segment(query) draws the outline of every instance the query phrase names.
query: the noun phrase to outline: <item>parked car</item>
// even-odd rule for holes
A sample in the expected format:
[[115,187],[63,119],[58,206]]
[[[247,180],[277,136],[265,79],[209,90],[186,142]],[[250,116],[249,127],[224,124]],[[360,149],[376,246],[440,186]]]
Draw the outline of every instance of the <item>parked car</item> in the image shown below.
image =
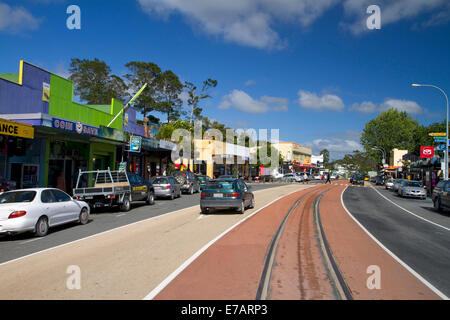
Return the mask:
[[354,174],[353,176],[352,174],[351,180],[350,178],[351,184],[356,185],[364,185],[364,176],[360,174]]
[[438,211],[442,211],[443,209],[450,208],[450,181],[446,181],[442,180],[437,183],[437,184],[433,190],[432,195],[432,199],[434,208]]
[[388,190],[392,190],[394,185],[394,179],[390,178],[387,181],[386,179],[385,188]]
[[398,192],[398,190],[403,180],[404,182],[404,179],[403,179],[395,179],[394,182],[393,186],[393,190],[394,192]]
[[321,180],[322,177],[320,173],[316,173],[318,174],[314,174],[313,177],[314,180]]
[[382,185],[384,184],[384,180],[383,177],[379,176],[375,176],[374,179],[374,183],[377,185]]
[[217,178],[220,179],[236,179],[236,176],[232,175],[221,175]]
[[426,191],[424,187],[420,181],[405,180],[399,187],[399,188],[398,192],[401,197],[416,197],[425,200],[427,195]]
[[207,183],[207,182],[211,180],[210,179],[208,176],[204,175],[201,175],[197,176],[197,178],[200,184],[200,190],[202,190]]
[[181,187],[179,183],[175,179],[173,176],[158,176],[152,178],[152,184],[154,188],[155,196],[158,197],[170,198],[172,200],[181,197]]
[[49,228],[55,226],[72,222],[78,222],[85,225],[89,220],[90,210],[88,203],[76,200],[61,190],[52,188],[31,188],[5,192],[0,195],[0,234],[15,234],[29,231],[34,232],[35,236],[41,237],[47,235]]
[[181,187],[181,191],[187,193],[192,194],[195,192],[200,192],[200,184],[197,178],[192,172],[188,171],[173,171],[172,175]]
[[122,170],[116,171],[105,170],[89,171],[81,171],[80,169],[75,189],[73,191],[74,197],[78,200],[87,202],[91,208],[119,205],[121,211],[129,211],[131,208],[131,203],[135,201],[145,201],[150,205],[154,205],[154,189],[151,183],[134,173],[126,172]]
[[295,181],[301,182],[306,180],[304,173],[298,172],[293,173],[300,179],[298,180]]
[[209,213],[212,209],[232,208],[236,209],[239,213],[243,214],[246,208],[254,208],[255,202],[253,193],[251,191],[251,187],[246,185],[241,179],[217,179],[209,181],[201,192],[200,207],[202,213]]
[[289,182],[302,182],[303,180],[303,178],[295,174],[291,173],[289,174],[285,174],[283,178],[284,181]]

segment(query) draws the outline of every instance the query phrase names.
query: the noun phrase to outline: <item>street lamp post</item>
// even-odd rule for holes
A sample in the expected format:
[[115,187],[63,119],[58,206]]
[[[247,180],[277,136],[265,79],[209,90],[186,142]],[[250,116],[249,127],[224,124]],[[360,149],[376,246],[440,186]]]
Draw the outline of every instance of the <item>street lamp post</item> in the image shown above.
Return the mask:
[[434,85],[426,84],[418,84],[414,83],[413,82],[412,87],[430,87],[434,88],[438,90],[444,95],[446,102],[446,149],[444,153],[444,160],[445,164],[444,171],[444,180],[448,180],[448,154],[449,140],[448,129],[449,109],[449,104],[447,94],[440,88]]
[[386,154],[384,150],[385,149],[383,149],[376,147],[372,147],[373,150],[377,150],[382,152],[383,156],[382,162],[383,166],[384,166],[386,159]]

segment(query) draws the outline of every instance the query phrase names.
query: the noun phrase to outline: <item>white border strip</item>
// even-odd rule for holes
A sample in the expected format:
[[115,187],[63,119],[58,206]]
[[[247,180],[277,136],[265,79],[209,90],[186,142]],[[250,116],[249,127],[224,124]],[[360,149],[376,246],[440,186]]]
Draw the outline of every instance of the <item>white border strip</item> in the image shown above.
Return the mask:
[[297,190],[291,192],[285,195],[281,196],[270,202],[236,223],[209,242],[196,252],[188,259],[167,277],[157,286],[148,294],[142,300],[152,300],[174,279],[185,269],[197,258],[212,245],[229,232],[236,227],[257,213],[277,201],[294,193],[316,187],[314,185],[313,187]]
[[430,283],[399,258],[392,252],[388,249],[376,238],[351,214],[344,204],[343,197],[344,192],[347,190],[348,186],[341,192],[341,203],[343,207],[347,213],[368,236],[373,240],[387,253],[395,260],[420,281],[432,291],[437,295],[444,300],[449,300],[449,298]]
[[404,208],[397,204],[393,201],[389,199],[378,191],[377,189],[372,186],[370,187],[374,190],[381,196],[396,206],[410,214],[418,218],[434,225],[444,229],[448,231],[450,231],[450,228],[445,227],[441,225],[426,219]]

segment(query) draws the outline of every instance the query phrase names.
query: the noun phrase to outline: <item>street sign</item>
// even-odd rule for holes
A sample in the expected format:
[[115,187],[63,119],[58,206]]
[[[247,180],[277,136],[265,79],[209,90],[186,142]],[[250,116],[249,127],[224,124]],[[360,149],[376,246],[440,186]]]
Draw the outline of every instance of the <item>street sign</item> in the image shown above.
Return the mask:
[[434,155],[434,147],[432,146],[421,146],[421,158],[432,158]]
[[138,136],[132,136],[130,140],[130,152],[140,152],[142,141],[142,137]]
[[445,150],[447,146],[445,145],[447,144],[441,144],[435,147],[437,149],[435,150],[440,150],[441,151]]
[[446,133],[445,132],[443,133],[429,133],[429,136],[438,137],[446,137]]

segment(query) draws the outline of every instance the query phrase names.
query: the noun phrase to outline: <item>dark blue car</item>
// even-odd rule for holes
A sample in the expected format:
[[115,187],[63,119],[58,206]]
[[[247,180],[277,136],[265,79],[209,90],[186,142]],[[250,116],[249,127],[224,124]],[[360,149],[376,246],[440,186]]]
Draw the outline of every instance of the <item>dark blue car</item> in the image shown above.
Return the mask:
[[240,179],[215,179],[207,182],[201,193],[200,205],[202,213],[208,213],[215,209],[234,209],[243,214],[246,208],[253,208],[255,204],[254,200],[254,196],[249,187]]

